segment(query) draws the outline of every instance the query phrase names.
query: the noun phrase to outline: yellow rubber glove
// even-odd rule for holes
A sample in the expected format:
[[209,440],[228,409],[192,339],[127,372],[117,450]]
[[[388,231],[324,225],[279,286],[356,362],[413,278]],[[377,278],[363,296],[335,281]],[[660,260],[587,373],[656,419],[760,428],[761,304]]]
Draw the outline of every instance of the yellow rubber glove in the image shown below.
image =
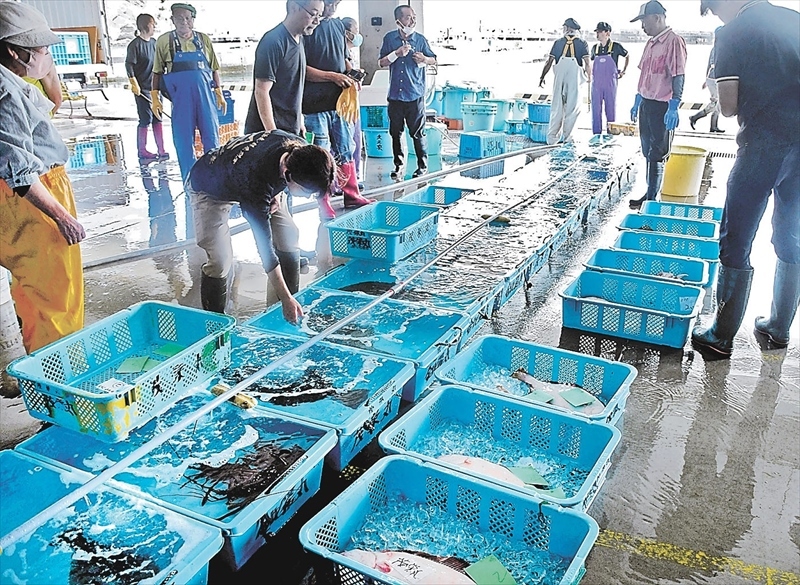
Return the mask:
[[358,98],[357,89],[354,84],[343,89],[337,102],[336,109],[337,112],[343,120],[349,123],[354,123],[358,116]]
[[135,77],[130,77],[129,80],[130,84],[130,88],[132,92],[135,96],[140,96],[141,94],[141,90],[139,85],[138,82]]
[[160,120],[164,111],[162,103],[160,100],[159,91],[157,90],[151,90],[150,94],[151,98],[151,109],[156,118]]
[[218,87],[213,89],[216,97],[217,108],[221,110],[223,117],[227,112],[227,103],[225,99],[221,88]]

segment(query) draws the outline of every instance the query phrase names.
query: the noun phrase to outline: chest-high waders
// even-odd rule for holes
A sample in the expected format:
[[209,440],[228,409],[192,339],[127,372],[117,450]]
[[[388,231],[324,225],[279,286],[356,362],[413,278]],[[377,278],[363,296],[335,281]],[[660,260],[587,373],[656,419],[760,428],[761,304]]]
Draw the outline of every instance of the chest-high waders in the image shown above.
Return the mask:
[[618,72],[616,64],[612,56],[613,42],[609,41],[607,54],[596,54],[593,61],[592,76],[592,121],[593,135],[601,134],[603,129],[602,122],[602,111],[604,107],[607,122],[615,122],[615,109],[618,80]]
[[573,44],[574,38],[567,39],[562,55],[554,67],[554,77],[553,98],[547,136],[547,144],[555,144],[562,141],[568,142],[577,120],[579,113],[579,107],[580,67],[575,57],[575,50]]
[[217,106],[212,87],[213,79],[210,65],[202,49],[203,45],[200,37],[195,31],[193,41],[196,51],[183,51],[176,33],[172,31],[170,41],[174,47],[174,52],[171,72],[164,75],[163,80],[170,94],[172,102],[172,122],[173,140],[176,150],[182,178],[185,181],[195,160],[194,147],[195,129],[199,130],[204,152],[216,148],[219,144],[218,131],[219,127]]

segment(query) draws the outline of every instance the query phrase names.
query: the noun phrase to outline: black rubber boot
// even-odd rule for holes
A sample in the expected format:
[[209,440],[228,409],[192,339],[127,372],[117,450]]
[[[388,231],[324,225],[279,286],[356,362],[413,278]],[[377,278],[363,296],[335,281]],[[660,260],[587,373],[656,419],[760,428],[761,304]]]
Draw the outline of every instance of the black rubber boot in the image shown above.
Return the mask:
[[715,111],[711,116],[710,128],[710,132],[715,133],[723,133],[726,131],[719,128],[718,125],[719,117],[719,113]]
[[208,276],[204,273],[201,273],[201,306],[205,310],[224,314],[227,302],[227,278],[216,278]]
[[663,179],[665,163],[662,161],[648,161],[647,176],[647,181],[648,187],[645,195],[638,199],[630,199],[629,206],[634,209],[640,208],[645,201],[655,201],[661,190]]
[[717,286],[717,310],[714,321],[710,327],[706,328],[696,326],[692,333],[692,343],[707,357],[719,359],[731,357],[733,343],[733,339],[742,322],[749,297],[753,274],[753,269],[735,269],[720,265]]
[[788,346],[790,339],[790,328],[800,303],[800,264],[789,264],[778,260],[774,280],[770,318],[758,317],[755,321],[755,331],[768,338],[774,348],[784,348]]
[[276,250],[276,252],[283,277],[289,291],[293,295],[299,291],[300,271],[300,254],[299,250],[295,252],[285,252]]

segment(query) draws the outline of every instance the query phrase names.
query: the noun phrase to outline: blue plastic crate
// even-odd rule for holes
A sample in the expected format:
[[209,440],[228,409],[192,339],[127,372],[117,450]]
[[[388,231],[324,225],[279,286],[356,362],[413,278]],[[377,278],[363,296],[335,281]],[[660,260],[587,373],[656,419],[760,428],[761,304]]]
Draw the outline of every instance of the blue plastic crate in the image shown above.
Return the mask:
[[506,141],[505,134],[499,132],[489,131],[477,131],[475,132],[465,132],[461,134],[459,145],[459,155],[465,158],[476,159],[487,158],[506,153]]
[[[460,171],[460,176],[475,179],[484,179],[502,176],[505,172],[505,160],[498,160],[486,163],[470,169]],[[461,165],[476,161],[475,159],[465,158],[459,158],[459,164]]]
[[[258,408],[244,410],[225,402],[189,428],[129,467],[127,471],[115,477],[115,487],[221,530],[225,538],[222,556],[233,570],[237,570],[319,490],[324,459],[337,443],[335,430],[302,422]],[[195,411],[214,398],[210,392],[200,391],[181,401],[166,413],[131,435],[127,444],[110,446],[89,437],[56,427],[49,428],[17,446],[16,450],[64,469],[95,473],[117,462],[134,450]],[[229,505],[224,497],[209,497],[197,467],[211,463],[213,467],[246,462],[267,445],[283,450],[282,457],[290,456],[297,459],[269,485],[258,486],[252,503]],[[242,484],[241,489],[251,486],[252,482]]]
[[[99,487],[38,528],[30,535],[7,547],[0,556],[0,573],[3,583],[140,583],[151,585],[170,583],[207,584],[209,560],[220,550],[223,540],[219,530],[108,486]],[[7,534],[90,479],[91,475],[75,471],[68,473],[49,464],[12,451],[2,451],[0,455],[0,484],[3,490],[3,504],[0,508],[0,533]]]
[[[325,460],[337,471],[342,469],[398,414],[402,390],[415,376],[415,367],[411,362],[320,341],[249,386],[245,392],[256,399],[261,406],[268,410],[288,415],[295,419],[335,429],[339,440]],[[301,344],[303,338],[278,335],[244,325],[237,328],[232,336],[233,347],[230,367],[220,372],[220,379],[233,386]],[[285,395],[297,387],[295,398]]]
[[[509,399],[493,394],[452,386],[447,386],[436,390],[396,421],[379,436],[379,443],[385,452],[412,456],[484,479],[527,494],[534,494],[543,499],[562,506],[587,510],[604,482],[611,462],[611,457],[621,437],[620,431],[612,426]],[[469,434],[460,447],[450,443],[442,449],[442,454],[478,457],[496,464],[514,467],[516,461],[498,453],[518,450],[533,458],[540,456],[558,461],[561,473],[580,481],[578,490],[564,490],[563,497],[529,486],[519,486],[442,461],[420,449],[426,437],[437,437],[436,429],[451,422],[465,429],[465,434],[479,431],[499,445],[491,457],[469,442]]]
[[90,44],[89,33],[78,31],[76,32],[56,32],[57,36],[61,39],[60,43],[51,46],[50,49],[55,65],[59,66],[76,65],[87,65],[92,63],[92,53]]
[[107,163],[106,147],[105,138],[101,136],[81,140],[68,145],[70,152],[70,156],[64,168],[71,169],[76,169],[89,166],[102,165]]
[[[599,532],[596,522],[584,513],[562,507],[542,504],[542,500],[461,473],[405,456],[389,456],[379,461],[302,527],[299,537],[304,548],[333,562],[340,582],[352,585],[377,582],[392,585],[403,585],[400,581],[388,577],[377,569],[369,567],[343,555],[355,533],[361,529],[367,518],[381,514],[385,508],[397,502],[437,509],[444,517],[446,522],[459,520],[469,524],[482,534],[491,534],[493,541],[513,544],[529,551],[529,555],[547,553],[562,557],[567,567],[560,579],[550,581],[564,585],[577,584],[585,572],[585,562]],[[454,553],[441,550],[450,539],[443,536],[440,540],[429,538],[417,548],[420,552],[447,556]],[[410,547],[398,533],[398,542],[387,542],[384,550]],[[475,562],[493,552],[487,548],[465,561]],[[513,574],[516,583],[532,583],[529,575]],[[503,555],[498,552],[500,562],[505,562]]]
[[703,260],[637,251],[608,248],[602,248],[595,251],[584,265],[587,269],[604,272],[635,275],[673,282],[677,281],[687,284],[698,286],[705,286],[708,282],[709,272],[708,263]]
[[381,129],[388,130],[389,126],[388,105],[373,105],[369,106],[363,105],[360,108],[360,119],[362,129]]
[[222,111],[218,109],[218,120],[220,125],[227,124],[232,124],[235,122],[234,109],[235,100],[233,99],[230,90],[223,90],[223,96],[227,104],[227,109],[225,114],[223,115]]
[[529,103],[528,106],[527,118],[531,123],[547,124],[549,123],[551,108],[551,104],[547,103]]
[[[385,300],[349,325],[326,339],[330,342],[413,362],[416,367],[416,374],[412,382],[403,387],[403,400],[414,402],[432,380],[435,369],[455,354],[463,336],[464,313],[440,310],[402,301]],[[248,325],[257,329],[289,336],[309,337],[368,304],[373,299],[365,294],[343,292],[312,287],[302,291],[295,296],[304,309],[305,314],[298,326],[285,322],[279,305],[250,321]]]
[[[445,383],[469,387],[494,393],[498,392],[496,386],[502,380],[511,380],[511,374],[521,368],[539,381],[575,385],[592,394],[605,404],[604,410],[597,415],[572,414],[598,422],[615,423],[622,416],[630,391],[630,386],[638,372],[629,365],[559,349],[494,335],[477,337],[470,345],[436,372],[437,378]],[[562,412],[559,408],[545,404],[539,406]],[[506,384],[511,393],[516,389],[511,384]],[[510,394],[501,393],[505,397]]]
[[613,246],[615,248],[651,252],[685,257],[696,258],[707,261],[709,265],[708,285],[713,284],[718,270],[719,260],[719,241],[710,239],[678,236],[653,232],[623,230],[618,236]]
[[512,135],[521,135],[526,134],[526,129],[524,120],[508,120],[505,124],[505,133]]
[[707,221],[721,222],[723,209],[714,207],[698,205],[671,203],[660,201],[645,201],[641,209],[642,214],[658,215],[700,220]]
[[682,348],[685,344],[692,323],[699,313],[703,299],[703,289],[697,287],[626,275],[585,270],[562,292],[563,326],[663,346]]
[[[107,442],[116,442],[125,439],[130,431],[141,426],[179,399],[190,389],[214,375],[230,362],[230,331],[236,322],[232,317],[171,304],[151,301],[136,304],[130,307],[13,362],[8,368],[8,373],[17,378],[29,413],[35,417],[91,436]],[[149,358],[152,369],[123,373],[117,371],[124,364],[130,368],[129,358]]]
[[445,206],[453,205],[466,196],[475,193],[476,189],[467,188],[451,187],[443,185],[430,185],[399,198],[398,201],[406,203],[418,203],[430,205]]
[[[492,276],[484,274],[480,279],[471,279],[467,282],[456,283],[449,279],[445,282],[441,280],[442,269],[434,266],[412,281],[402,290],[392,297],[398,300],[410,301],[446,310],[466,312],[467,316],[462,324],[463,334],[460,347],[477,332],[494,307],[499,293],[498,287],[503,282],[499,280],[492,280]],[[336,268],[312,284],[316,287],[333,290],[357,291],[378,296],[415,271],[420,265],[403,262],[392,266],[363,260],[355,260]]]
[[648,215],[640,213],[632,213],[626,215],[620,223],[619,229],[625,229],[681,235],[693,237],[710,238],[715,239],[719,237],[719,224],[715,222],[684,219],[660,215]]
[[526,121],[525,124],[526,133],[529,139],[534,142],[543,144],[547,142],[547,137],[548,123],[544,122],[538,122]]
[[379,201],[350,212],[325,224],[329,232],[333,255],[396,262],[422,247],[436,237],[439,207],[417,204]]

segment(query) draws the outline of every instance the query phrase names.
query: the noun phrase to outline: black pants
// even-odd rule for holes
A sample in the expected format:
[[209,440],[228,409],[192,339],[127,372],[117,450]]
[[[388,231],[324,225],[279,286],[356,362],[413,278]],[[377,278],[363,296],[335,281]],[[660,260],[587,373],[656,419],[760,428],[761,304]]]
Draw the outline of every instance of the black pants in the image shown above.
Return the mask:
[[668,103],[643,98],[639,111],[639,124],[642,152],[647,161],[654,162],[664,162],[668,157],[671,147],[673,132],[666,129],[664,118],[668,108]]
[[395,100],[388,100],[389,130],[392,140],[394,163],[397,167],[403,165],[404,159],[402,140],[403,130],[406,125],[413,142],[419,168],[427,168],[427,139],[424,132],[425,124],[425,113],[424,96],[416,100],[408,102]]

